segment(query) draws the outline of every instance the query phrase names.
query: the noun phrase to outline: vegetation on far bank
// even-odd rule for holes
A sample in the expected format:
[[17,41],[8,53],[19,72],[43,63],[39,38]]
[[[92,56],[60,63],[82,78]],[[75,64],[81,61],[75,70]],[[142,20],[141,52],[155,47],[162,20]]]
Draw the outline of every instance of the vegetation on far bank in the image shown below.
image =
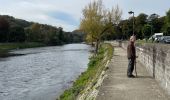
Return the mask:
[[12,55],[8,53],[9,50],[18,49],[31,48],[35,47],[39,47],[46,46],[46,45],[42,43],[31,42],[27,43],[29,42],[26,43],[27,42],[22,43],[0,43],[0,57],[4,57]]
[[33,42],[27,42],[23,43],[0,43],[0,49],[5,50],[19,49],[29,48],[38,47],[45,46],[45,44]]
[[59,45],[63,44],[72,43],[82,42],[84,37],[84,33],[83,33],[78,30],[77,30],[70,32],[65,32],[62,27],[58,27],[45,24],[36,23],[34,22],[30,22],[20,19],[15,18],[11,16],[5,15],[0,15],[0,43],[9,43],[18,42],[22,43],[27,42],[36,42],[45,44],[50,45]]
[[66,32],[61,28],[63,27],[57,27],[45,24],[41,24],[33,22],[29,22],[24,20],[15,18],[11,16],[5,15],[0,15],[0,57],[4,57],[9,56],[11,55],[8,53],[9,50],[16,49],[28,48],[44,46],[55,45],[61,45],[71,43],[76,43],[83,42],[84,37],[84,33],[83,33],[78,30],[76,30],[72,32]]
[[98,74],[102,74],[100,73],[105,69],[105,65],[107,61],[111,59],[113,54],[113,46],[112,48],[111,44],[102,44],[99,49],[99,53],[98,51],[97,55],[93,55],[90,59],[90,62],[89,62],[87,71],[83,72],[77,79],[73,84],[73,85],[70,89],[66,90],[65,91],[60,97],[59,100],[74,100],[76,99],[78,95],[82,94],[84,90],[89,84],[93,84],[93,86],[97,83],[98,75]]

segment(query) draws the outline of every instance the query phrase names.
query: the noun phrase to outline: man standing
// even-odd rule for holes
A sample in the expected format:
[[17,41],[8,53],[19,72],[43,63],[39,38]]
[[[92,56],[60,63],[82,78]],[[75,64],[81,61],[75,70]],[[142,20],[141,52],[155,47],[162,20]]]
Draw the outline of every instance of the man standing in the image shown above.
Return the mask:
[[127,72],[127,76],[131,78],[136,77],[131,73],[133,73],[135,61],[136,59],[136,50],[134,44],[134,43],[136,39],[134,35],[130,37],[130,40],[127,48],[127,52],[128,62],[129,62]]

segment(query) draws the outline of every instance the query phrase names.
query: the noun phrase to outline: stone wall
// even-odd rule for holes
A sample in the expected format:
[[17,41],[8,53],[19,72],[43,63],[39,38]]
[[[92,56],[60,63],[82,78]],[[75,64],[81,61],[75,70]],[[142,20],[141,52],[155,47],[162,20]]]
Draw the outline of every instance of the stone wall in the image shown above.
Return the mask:
[[[150,44],[149,43],[145,44],[136,46],[137,53],[138,59],[142,64],[146,66],[146,68],[150,74],[154,78],[156,79],[163,89],[167,91],[170,96],[170,45],[168,44]],[[121,45],[125,50],[127,48],[127,44],[129,44],[126,42],[122,42]]]

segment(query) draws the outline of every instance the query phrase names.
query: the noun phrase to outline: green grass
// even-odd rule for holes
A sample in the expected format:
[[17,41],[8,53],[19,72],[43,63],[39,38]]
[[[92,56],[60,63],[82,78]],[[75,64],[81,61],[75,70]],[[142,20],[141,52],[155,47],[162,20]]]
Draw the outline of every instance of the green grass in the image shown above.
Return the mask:
[[149,40],[145,41],[147,40],[137,40],[136,42],[136,46],[140,46],[147,43],[148,44],[157,43],[155,41]]
[[149,40],[138,40],[135,42],[141,44],[146,43],[155,43],[155,41]]
[[8,54],[8,52],[9,50],[18,49],[30,48],[37,47],[45,46],[45,44],[32,42],[30,43],[0,43],[0,57],[5,56],[9,55]]
[[32,43],[1,43],[0,45],[0,49],[3,50],[8,50],[17,49],[30,48],[36,47],[45,46],[44,44],[40,43],[30,42]]
[[60,97],[59,100],[75,100],[78,95],[82,93],[83,93],[83,91],[87,86],[88,84],[92,83],[94,86],[97,82],[98,76],[99,73],[100,75],[102,71],[105,70],[105,66],[103,65],[105,65],[107,61],[111,59],[113,54],[113,47],[109,44],[102,44],[97,55],[95,55],[90,58],[90,62],[89,62],[87,71],[83,72],[77,79],[73,84],[73,85],[70,89],[66,90],[65,91]]

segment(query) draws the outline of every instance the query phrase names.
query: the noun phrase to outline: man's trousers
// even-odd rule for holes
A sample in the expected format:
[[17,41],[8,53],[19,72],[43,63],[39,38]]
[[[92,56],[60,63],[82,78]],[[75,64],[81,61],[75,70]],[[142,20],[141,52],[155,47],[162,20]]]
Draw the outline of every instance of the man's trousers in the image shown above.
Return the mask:
[[134,69],[134,65],[135,59],[128,59],[128,64],[127,75],[130,76],[132,75]]

